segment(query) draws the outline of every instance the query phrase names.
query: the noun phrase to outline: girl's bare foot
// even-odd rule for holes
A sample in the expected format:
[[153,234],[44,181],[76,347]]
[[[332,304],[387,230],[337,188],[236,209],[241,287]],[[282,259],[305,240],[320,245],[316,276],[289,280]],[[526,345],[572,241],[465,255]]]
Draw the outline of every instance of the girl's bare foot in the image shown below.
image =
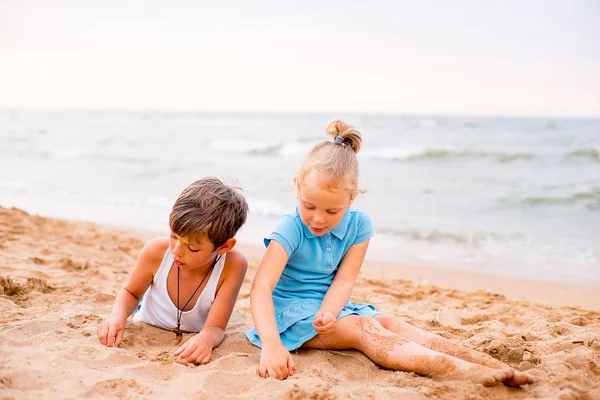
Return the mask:
[[[433,337],[425,343],[427,347],[439,352],[449,354],[463,360],[492,368],[504,370],[510,367],[504,363],[495,359],[489,355],[480,351],[474,350],[440,337]],[[504,380],[503,382],[506,386],[515,387],[533,383],[534,379],[530,376],[524,373],[514,370],[513,377]]]
[[511,367],[500,368],[492,368],[462,360],[451,356],[434,356],[436,357],[424,356],[420,356],[414,357],[414,371],[420,374],[429,376],[435,379],[443,379],[464,380],[476,383],[480,383],[486,386],[493,386],[505,381],[509,381],[514,378],[515,372]]
[[534,383],[535,380],[530,376],[522,372],[514,370],[514,376],[510,378],[504,380],[503,382],[506,386],[513,387],[519,387],[523,385],[528,384]]
[[462,379],[460,378],[476,383],[480,383],[486,386],[493,386],[514,378],[514,370],[511,368],[493,368],[468,362],[464,362],[469,365],[462,369],[462,368],[457,371],[457,378]]

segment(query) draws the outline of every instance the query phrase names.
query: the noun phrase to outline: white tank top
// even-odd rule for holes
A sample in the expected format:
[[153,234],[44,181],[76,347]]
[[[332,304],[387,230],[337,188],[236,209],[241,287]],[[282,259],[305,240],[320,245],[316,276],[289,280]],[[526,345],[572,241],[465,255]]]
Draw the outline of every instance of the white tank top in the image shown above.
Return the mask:
[[[167,278],[174,261],[173,257],[169,249],[167,249],[160,266],[154,278],[152,283],[143,296],[139,306],[134,313],[133,322],[144,322],[164,329],[171,330],[177,326],[177,308],[173,303],[169,296],[167,289]],[[192,310],[182,312],[180,329],[185,332],[200,332],[204,325],[211,306],[214,301],[218,282],[222,272],[226,257],[226,252],[218,260],[205,287],[198,298]]]

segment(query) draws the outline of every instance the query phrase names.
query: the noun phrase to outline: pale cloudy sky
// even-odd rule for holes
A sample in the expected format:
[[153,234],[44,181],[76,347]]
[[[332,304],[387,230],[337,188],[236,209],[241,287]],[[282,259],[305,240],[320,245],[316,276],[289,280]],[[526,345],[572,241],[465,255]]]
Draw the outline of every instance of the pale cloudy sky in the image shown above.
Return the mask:
[[600,116],[600,0],[448,0],[380,1],[316,0],[292,1],[108,0],[0,0],[0,108],[73,108],[307,112],[329,112],[565,116]]

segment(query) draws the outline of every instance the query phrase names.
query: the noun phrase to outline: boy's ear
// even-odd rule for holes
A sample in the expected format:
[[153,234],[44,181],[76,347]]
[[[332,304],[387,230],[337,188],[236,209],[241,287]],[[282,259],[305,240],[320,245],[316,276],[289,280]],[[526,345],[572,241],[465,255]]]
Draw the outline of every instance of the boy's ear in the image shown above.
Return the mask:
[[233,249],[237,242],[235,238],[229,238],[223,245],[218,248],[217,249],[217,254],[221,255]]

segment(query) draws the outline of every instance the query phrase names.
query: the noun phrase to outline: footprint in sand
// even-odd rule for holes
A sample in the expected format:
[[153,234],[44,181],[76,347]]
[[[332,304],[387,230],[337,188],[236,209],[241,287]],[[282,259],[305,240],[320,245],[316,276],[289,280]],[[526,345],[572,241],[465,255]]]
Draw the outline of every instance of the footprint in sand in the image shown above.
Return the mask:
[[129,379],[118,378],[116,379],[110,379],[97,382],[86,394],[91,398],[98,397],[111,397],[115,398],[117,397],[121,398],[128,397],[139,397],[136,395],[148,395],[152,393],[152,390],[146,387],[141,386],[135,379]]
[[8,324],[8,327],[4,330],[0,332],[0,338],[4,346],[24,347],[25,346],[37,346],[48,337],[56,334],[56,330],[63,325],[61,321],[45,321],[33,320],[35,321],[21,322],[17,322],[13,324]]
[[12,301],[7,298],[4,298],[0,297],[0,312],[9,311],[21,310],[22,308],[18,305]]
[[60,263],[62,269],[68,271],[73,272],[86,270],[90,268],[90,263],[87,261],[82,261],[74,260],[73,258],[69,257],[64,257],[66,258],[61,259],[59,263]]
[[43,278],[28,277],[26,283],[19,283],[15,281],[10,277],[0,277],[0,294],[3,294],[7,296],[14,296],[19,298],[32,291],[36,291],[42,293],[48,293],[55,290],[55,288],[47,284],[47,280]]
[[239,395],[247,393],[253,389],[257,389],[260,384],[259,379],[264,383],[267,381],[257,376],[253,379],[249,379],[247,372],[241,373],[231,373],[233,372],[219,370],[212,373],[205,379],[203,386],[204,390],[211,394],[210,398],[218,398],[224,395]]

